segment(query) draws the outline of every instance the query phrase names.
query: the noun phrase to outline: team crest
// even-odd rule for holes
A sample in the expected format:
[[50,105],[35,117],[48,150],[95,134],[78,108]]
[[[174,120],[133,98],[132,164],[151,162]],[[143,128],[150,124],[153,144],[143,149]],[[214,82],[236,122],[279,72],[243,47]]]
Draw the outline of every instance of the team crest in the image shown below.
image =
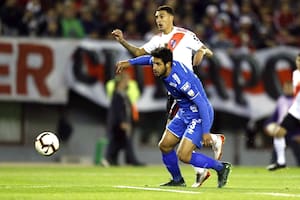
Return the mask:
[[195,94],[193,90],[191,89],[186,93],[191,97],[193,97]]
[[169,41],[169,46],[173,49],[174,49],[177,43],[177,41],[173,39]]

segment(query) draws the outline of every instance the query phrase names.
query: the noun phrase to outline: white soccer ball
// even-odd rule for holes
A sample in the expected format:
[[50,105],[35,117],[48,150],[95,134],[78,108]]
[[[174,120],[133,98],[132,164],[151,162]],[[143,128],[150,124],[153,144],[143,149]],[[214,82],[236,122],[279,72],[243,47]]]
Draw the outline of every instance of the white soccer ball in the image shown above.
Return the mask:
[[42,155],[46,156],[50,156],[54,154],[59,148],[59,140],[57,136],[54,133],[50,132],[46,131],[48,132],[43,132],[36,137],[35,142],[35,147],[36,151]]

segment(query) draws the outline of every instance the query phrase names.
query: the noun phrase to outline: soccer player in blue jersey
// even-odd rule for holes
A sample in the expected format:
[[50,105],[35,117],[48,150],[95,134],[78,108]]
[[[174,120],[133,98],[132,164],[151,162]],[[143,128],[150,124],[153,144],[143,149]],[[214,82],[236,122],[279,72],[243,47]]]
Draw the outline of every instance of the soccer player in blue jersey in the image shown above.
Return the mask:
[[[127,60],[118,62],[116,72],[119,73],[124,69],[132,65],[153,65],[153,75],[161,78],[166,88],[177,101],[179,105],[179,110],[176,115],[167,126],[159,143],[159,147],[162,154],[162,160],[172,177],[171,181],[160,186],[186,186],[179,167],[178,159],[183,162],[197,167],[215,169],[218,175],[218,187],[220,188],[226,185],[231,168],[231,164],[227,162],[221,162],[198,152],[193,151],[197,148],[201,148],[207,141],[211,141],[210,131],[213,121],[213,108],[207,97],[201,82],[192,71],[188,69],[185,65],[173,59],[172,53],[168,48],[160,47],[151,52],[151,55],[142,56]],[[175,148],[178,144],[177,152],[175,152]]]
[[[117,29],[112,31],[112,36],[126,49],[135,57],[148,54],[155,49],[159,47],[168,47],[172,51],[174,60],[176,60],[184,64],[188,68],[193,71],[195,67],[199,65],[205,56],[211,57],[213,53],[210,49],[205,46],[196,35],[196,34],[189,30],[181,27],[175,26],[174,22],[175,14],[173,8],[167,5],[162,5],[157,8],[155,12],[155,20],[159,33],[155,34],[148,42],[140,47],[138,47],[130,43],[125,39],[121,30]],[[209,142],[204,144],[204,146],[211,146],[214,153],[214,157],[219,160],[221,159],[225,140],[225,135],[221,134],[212,134]],[[193,166],[196,173],[195,183],[191,187],[199,187],[210,177],[210,173],[208,169]],[[167,104],[167,119],[166,123],[169,123],[176,115],[178,108],[177,102],[168,93]]]

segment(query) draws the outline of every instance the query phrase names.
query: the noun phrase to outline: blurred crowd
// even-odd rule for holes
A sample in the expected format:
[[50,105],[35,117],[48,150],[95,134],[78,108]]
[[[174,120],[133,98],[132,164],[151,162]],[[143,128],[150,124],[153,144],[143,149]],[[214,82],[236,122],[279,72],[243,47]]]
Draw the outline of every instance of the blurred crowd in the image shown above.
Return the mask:
[[190,29],[197,34],[200,39],[213,48],[217,47],[226,49],[237,48],[245,46],[252,50],[281,45],[300,46],[300,1],[296,0],[155,0],[151,1],[143,0],[0,0],[0,33],[5,36],[12,37],[20,36],[25,37],[80,38],[111,39],[111,31],[117,27],[123,30],[127,39],[138,40],[147,40],[157,32],[154,15],[155,10],[159,5],[166,4],[171,5],[176,12],[175,21],[175,25]]

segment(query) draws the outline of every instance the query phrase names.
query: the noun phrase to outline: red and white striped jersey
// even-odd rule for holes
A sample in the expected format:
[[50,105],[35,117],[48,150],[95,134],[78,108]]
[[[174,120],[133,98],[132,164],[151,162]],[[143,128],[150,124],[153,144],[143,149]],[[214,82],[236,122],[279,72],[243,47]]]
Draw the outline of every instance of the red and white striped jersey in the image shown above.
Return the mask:
[[150,41],[143,45],[142,48],[144,48],[146,52],[150,54],[153,50],[159,47],[167,47],[172,50],[173,54],[173,59],[183,63],[186,66],[193,71],[192,60],[193,53],[199,50],[203,45],[203,44],[194,33],[186,29],[178,27],[175,26],[171,32],[169,34],[165,34],[161,33],[156,35],[152,37]]

